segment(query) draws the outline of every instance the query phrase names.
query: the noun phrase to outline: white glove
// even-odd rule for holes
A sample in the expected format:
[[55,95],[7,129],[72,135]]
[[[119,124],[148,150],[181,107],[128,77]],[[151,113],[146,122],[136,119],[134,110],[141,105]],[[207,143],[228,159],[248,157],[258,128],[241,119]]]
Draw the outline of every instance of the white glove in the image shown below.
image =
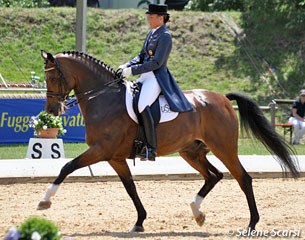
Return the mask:
[[131,75],[132,75],[131,67],[127,67],[129,68],[124,68],[122,74],[123,78],[127,78]]
[[124,65],[120,65],[118,68],[118,69],[122,69],[122,70],[126,68],[127,68],[127,64],[122,64]]

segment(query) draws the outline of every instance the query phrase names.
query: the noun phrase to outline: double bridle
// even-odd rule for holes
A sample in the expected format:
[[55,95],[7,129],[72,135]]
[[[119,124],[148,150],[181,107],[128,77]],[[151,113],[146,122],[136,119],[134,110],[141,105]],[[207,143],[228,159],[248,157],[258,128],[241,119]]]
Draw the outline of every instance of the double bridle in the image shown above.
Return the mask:
[[[60,102],[64,102],[68,100],[72,100],[68,103],[67,102],[65,107],[70,108],[78,104],[78,101],[83,98],[86,97],[90,100],[90,99],[94,98],[103,93],[106,92],[107,88],[110,87],[114,87],[115,91],[120,91],[118,84],[123,82],[123,78],[120,72],[115,72],[115,79],[102,85],[101,88],[98,88],[81,93],[76,93],[75,91],[75,95],[69,96],[69,92],[66,91],[67,85],[66,79],[62,71],[59,63],[58,60],[54,56],[54,60],[55,66],[46,69],[43,71],[48,72],[53,70],[57,70],[59,73],[59,75],[57,79],[59,92],[57,93],[56,93],[49,91],[46,92],[46,96],[49,97],[57,97],[59,101]],[[78,100],[74,97],[77,96]]]
[[69,92],[68,92],[65,90],[67,86],[66,79],[62,71],[59,63],[57,59],[54,56],[54,60],[55,66],[50,68],[45,69],[44,71],[47,72],[54,70],[57,70],[59,73],[59,75],[57,79],[59,92],[57,93],[56,93],[49,91],[46,92],[46,96],[49,97],[57,97],[59,100],[59,102],[63,102],[68,99]]

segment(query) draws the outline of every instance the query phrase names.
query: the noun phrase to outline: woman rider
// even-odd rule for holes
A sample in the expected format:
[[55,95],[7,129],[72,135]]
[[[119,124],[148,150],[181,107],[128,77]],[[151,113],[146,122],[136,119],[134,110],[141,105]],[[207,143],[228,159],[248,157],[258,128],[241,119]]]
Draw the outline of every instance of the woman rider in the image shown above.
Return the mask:
[[151,114],[150,107],[161,93],[162,92],[169,104],[171,110],[175,112],[182,112],[191,111],[192,107],[183,94],[167,67],[167,62],[172,46],[172,38],[165,24],[169,21],[170,16],[167,12],[167,5],[155,4],[150,4],[147,13],[147,21],[151,29],[144,42],[143,47],[139,55],[129,62],[119,67],[122,72],[122,76],[126,78],[131,75],[136,75],[141,74],[139,78],[135,81],[142,83],[142,87],[139,99],[138,109],[143,121],[144,129],[147,142],[147,156],[143,156],[143,158],[153,161],[155,160],[157,144],[155,125]]

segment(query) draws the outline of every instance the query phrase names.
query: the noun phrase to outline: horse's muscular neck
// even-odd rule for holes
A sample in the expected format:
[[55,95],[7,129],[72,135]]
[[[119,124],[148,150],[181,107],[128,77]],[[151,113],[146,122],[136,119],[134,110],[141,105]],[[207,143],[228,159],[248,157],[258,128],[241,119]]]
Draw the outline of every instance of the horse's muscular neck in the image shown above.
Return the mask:
[[67,81],[71,83],[71,85],[75,91],[76,94],[82,94],[89,91],[98,89],[104,87],[105,83],[109,82],[113,80],[115,75],[112,69],[102,62],[95,59],[96,58],[91,58],[87,55],[67,54],[62,54],[58,56],[58,57],[61,64],[64,75]]
[[[66,80],[69,82],[73,82],[73,88],[75,92],[87,126],[92,124],[92,122],[89,123],[85,120],[87,119],[86,114],[94,115],[100,120],[103,119],[103,114],[107,113],[109,116],[109,111],[106,109],[111,108],[114,113],[116,110],[119,98],[117,94],[111,90],[113,88],[108,88],[105,84],[114,80],[115,79],[115,75],[113,70],[103,63],[99,61],[91,59],[87,56],[70,55],[64,54],[60,60],[59,58]],[[99,106],[102,111],[96,112],[92,112],[87,108],[89,104]],[[94,107],[96,110],[98,109]]]

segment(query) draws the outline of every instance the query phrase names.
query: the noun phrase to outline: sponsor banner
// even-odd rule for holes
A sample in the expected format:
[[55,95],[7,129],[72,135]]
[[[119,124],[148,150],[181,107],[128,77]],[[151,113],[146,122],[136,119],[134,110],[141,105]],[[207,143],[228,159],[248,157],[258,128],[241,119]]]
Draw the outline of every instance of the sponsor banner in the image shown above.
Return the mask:
[[[34,136],[34,129],[29,127],[28,123],[31,116],[35,116],[39,114],[39,112],[45,109],[46,99],[0,99],[0,144],[28,143],[30,138]],[[58,138],[62,138],[64,142],[85,142],[85,126],[83,117],[79,110],[78,105],[66,111],[65,115],[62,115],[64,128],[68,131],[64,136]]]

